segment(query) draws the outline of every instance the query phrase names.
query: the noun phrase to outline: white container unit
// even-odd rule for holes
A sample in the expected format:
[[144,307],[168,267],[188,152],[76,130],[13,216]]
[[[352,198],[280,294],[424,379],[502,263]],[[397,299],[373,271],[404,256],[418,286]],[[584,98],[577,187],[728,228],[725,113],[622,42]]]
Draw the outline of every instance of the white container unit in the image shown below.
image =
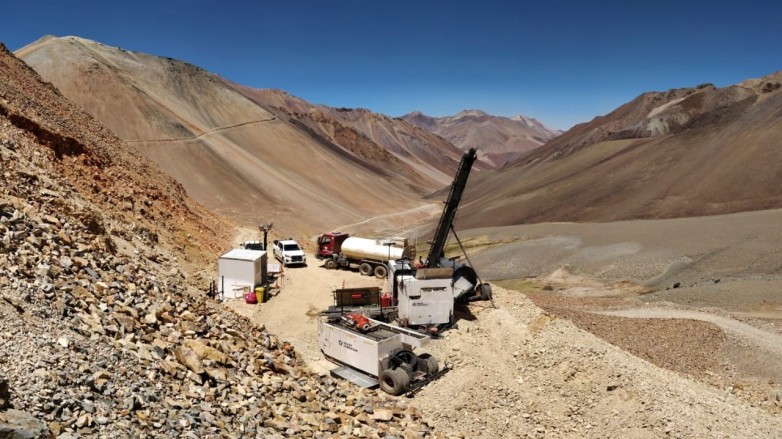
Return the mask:
[[454,300],[453,295],[453,283],[450,278],[442,279],[428,279],[422,280],[410,277],[402,277],[398,291],[398,316],[406,326],[441,325],[439,324],[453,323]]
[[344,327],[336,323],[331,323],[321,320],[319,324],[319,345],[324,354],[340,363],[347,365],[377,378],[383,370],[383,360],[388,358],[400,350],[406,350],[411,351],[422,346],[430,341],[430,336],[404,328],[394,326],[372,319],[368,319],[371,325],[377,329],[368,333],[361,333]]
[[265,284],[267,272],[267,253],[264,251],[240,249],[233,249],[219,257],[218,263],[218,273],[217,286],[218,290],[223,292],[225,298],[242,298],[243,294],[252,290],[257,286]]

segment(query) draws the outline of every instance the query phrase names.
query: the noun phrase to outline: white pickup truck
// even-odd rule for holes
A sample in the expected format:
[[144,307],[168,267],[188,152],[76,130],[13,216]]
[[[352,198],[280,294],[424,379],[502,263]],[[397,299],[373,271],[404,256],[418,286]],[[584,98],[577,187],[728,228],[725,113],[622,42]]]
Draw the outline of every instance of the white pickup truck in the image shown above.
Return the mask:
[[275,240],[273,243],[273,252],[275,257],[282,262],[284,266],[295,265],[306,265],[306,256],[304,252],[295,240],[290,239],[286,240]]

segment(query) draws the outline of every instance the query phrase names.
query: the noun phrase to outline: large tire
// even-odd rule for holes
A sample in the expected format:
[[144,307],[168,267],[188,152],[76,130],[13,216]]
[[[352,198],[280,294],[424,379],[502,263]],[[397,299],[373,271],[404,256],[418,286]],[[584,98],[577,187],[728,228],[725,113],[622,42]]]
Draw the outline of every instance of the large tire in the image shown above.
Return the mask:
[[382,279],[387,277],[388,271],[386,267],[386,266],[381,264],[374,267],[374,273],[375,277]]
[[418,356],[417,369],[422,372],[428,375],[433,375],[439,372],[439,364],[436,358],[430,354],[424,353]]
[[387,369],[380,373],[379,380],[380,388],[385,392],[395,396],[401,395],[402,393],[406,392],[409,387],[410,380],[408,375],[403,369]]
[[416,370],[415,368],[406,363],[401,364],[396,370],[401,371],[403,371],[408,377],[409,381],[413,381]]
[[362,262],[359,266],[359,271],[361,275],[367,276],[371,274],[372,272],[372,265],[366,262]]
[[335,260],[333,259],[329,259],[325,261],[324,265],[326,269],[333,269],[337,268],[337,264]]
[[391,359],[391,363],[395,366],[400,366],[406,364],[410,366],[414,371],[418,361],[416,354],[409,350],[401,350],[396,352]]

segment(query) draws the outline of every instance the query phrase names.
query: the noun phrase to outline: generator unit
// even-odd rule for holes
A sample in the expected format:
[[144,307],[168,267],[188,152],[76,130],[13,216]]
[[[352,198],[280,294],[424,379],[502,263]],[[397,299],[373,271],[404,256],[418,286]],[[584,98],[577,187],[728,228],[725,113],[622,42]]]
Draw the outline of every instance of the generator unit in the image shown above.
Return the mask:
[[382,390],[392,395],[409,394],[419,389],[427,383],[441,376],[449,369],[440,369],[437,358],[425,353],[419,354],[413,353],[414,349],[419,348],[430,340],[429,336],[410,330],[368,318],[359,314],[350,313],[338,316],[330,315],[322,316],[319,322],[319,347],[328,358],[343,366],[331,371],[331,375],[347,379],[363,387],[373,387],[379,385]]

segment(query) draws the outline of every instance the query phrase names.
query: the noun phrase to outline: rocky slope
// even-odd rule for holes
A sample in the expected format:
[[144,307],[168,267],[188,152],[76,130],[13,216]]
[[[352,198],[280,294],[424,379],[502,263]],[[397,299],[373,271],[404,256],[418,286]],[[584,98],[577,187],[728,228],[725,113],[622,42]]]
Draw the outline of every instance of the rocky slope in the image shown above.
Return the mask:
[[0,433],[13,435],[75,437],[240,437],[324,437],[334,435],[361,437],[395,436],[420,437],[435,434],[416,411],[401,402],[315,375],[303,368],[293,347],[218,305],[188,284],[197,281],[186,261],[196,268],[210,261],[232,230],[187,197],[181,187],[149,161],[126,149],[120,140],[68,100],[0,45],[0,160],[3,176],[0,192]]
[[[280,90],[266,89],[255,89],[234,85],[241,92],[264,107],[278,111],[315,133],[333,142],[360,154],[364,151],[379,151],[374,154],[385,154],[394,158],[386,162],[404,175],[413,171],[420,176],[412,180],[418,182],[418,193],[425,193],[450,183],[453,171],[458,165],[462,152],[447,140],[428,131],[399,119],[395,119],[363,109],[335,108],[313,104]],[[476,168],[487,168],[488,162],[478,162]]]
[[181,182],[191,196],[207,207],[249,226],[272,221],[285,229],[286,234],[320,233],[325,221],[329,228],[423,205],[418,197],[448,184],[461,153],[447,141],[400,121],[363,113],[356,119],[347,112],[311,105],[295,99],[264,99],[264,92],[241,87],[185,62],[133,52],[76,37],[45,37],[16,52],[43,77],[135,148]]
[[[19,130],[18,135],[38,146],[28,148],[23,155],[7,162],[10,166],[4,166],[5,173],[26,172],[32,174],[26,179],[38,191],[46,188],[34,170],[43,175],[59,176],[67,181],[70,188],[68,193],[80,193],[94,206],[83,206],[73,213],[85,217],[85,224],[90,224],[102,212],[110,212],[114,221],[110,230],[91,225],[96,234],[109,234],[117,236],[142,236],[148,242],[178,250],[181,262],[201,264],[223,245],[229,235],[228,224],[189,198],[180,184],[162,172],[155,164],[145,160],[130,148],[126,148],[116,136],[60,94],[53,86],[41,83],[39,76],[5,49],[2,54],[0,94],[0,112],[9,130]],[[64,209],[62,194],[49,194],[41,207],[47,209]],[[17,149],[9,136],[3,139],[7,148],[13,151]],[[11,175],[5,175],[5,188],[11,188]],[[24,171],[22,167],[27,162],[35,169]],[[31,189],[22,187],[25,192]]]
[[414,112],[404,115],[401,119],[441,136],[463,150],[471,148],[477,148],[483,159],[491,163],[495,168],[499,168],[547,142],[562,132],[550,129],[535,119],[520,115],[509,117],[493,116],[479,110],[466,110],[452,116],[442,117],[432,117],[419,112]]
[[777,146],[782,139],[782,114],[778,111],[782,103],[782,73],[776,73],[766,77],[723,88],[704,85],[693,88],[647,93],[590,123],[577,126],[497,173],[475,177],[467,196],[468,202],[461,211],[468,226],[502,225],[548,221],[609,221],[643,218],[669,218],[720,214],[782,207],[782,178],[777,165],[782,158],[782,151]]
[[[740,383],[722,389],[697,380],[700,370],[693,368],[682,374],[681,370],[704,356],[714,363],[719,362],[709,350],[722,334],[713,326],[681,319],[666,319],[657,324],[645,319],[611,319],[612,330],[594,317],[575,320],[582,330],[568,320],[572,315],[540,309],[521,293],[497,288],[495,296],[496,308],[476,301],[461,311],[457,330],[448,332],[442,342],[428,346],[431,352],[453,366],[453,370],[416,396],[415,404],[427,413],[432,413],[432,422],[439,428],[456,428],[472,438],[577,438],[744,437],[761,438],[777,436],[782,426],[779,414],[782,403],[779,392],[766,393],[762,403],[749,402]],[[673,351],[668,356],[680,369],[673,371],[664,369],[653,355],[641,354],[643,360],[586,331],[595,331],[601,338],[616,335],[610,342],[623,338],[638,340],[624,342],[624,347],[643,349],[656,343],[655,352]],[[692,341],[679,347],[674,339],[681,338],[683,327]],[[663,330],[658,334],[644,330],[641,337],[635,332],[646,325]],[[537,290],[539,295],[555,301],[550,292]]]

